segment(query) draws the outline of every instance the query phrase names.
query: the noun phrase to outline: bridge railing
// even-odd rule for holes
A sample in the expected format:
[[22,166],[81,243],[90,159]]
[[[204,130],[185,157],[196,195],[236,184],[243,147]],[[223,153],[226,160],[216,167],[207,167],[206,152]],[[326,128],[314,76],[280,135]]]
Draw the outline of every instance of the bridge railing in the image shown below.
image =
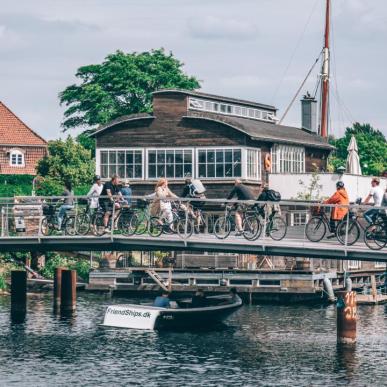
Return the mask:
[[[124,237],[139,238],[148,234],[150,221],[153,216],[161,218],[169,214],[160,214],[158,207],[166,208],[173,201],[174,224],[170,229],[166,223],[161,226],[161,238],[180,238],[186,242],[195,238],[222,240],[226,243],[251,243],[263,247],[269,244],[278,243],[283,240],[300,245],[313,243],[324,243],[333,248],[347,249],[354,247],[365,247],[365,234],[370,230],[369,224],[363,215],[372,209],[374,219],[386,219],[387,207],[373,207],[369,205],[337,205],[325,204],[315,201],[297,201],[266,202],[217,199],[155,198],[152,194],[148,196],[131,196],[129,206],[119,198],[115,201],[119,204],[110,207],[111,216],[104,219],[108,221],[105,228],[103,212],[90,207],[90,198],[83,196],[74,196],[72,204],[68,204],[68,197],[58,196],[21,196],[9,198],[0,198],[1,224],[0,238],[51,237],[65,237],[94,238],[120,236]],[[130,232],[122,225],[129,222],[133,214],[142,219],[142,229]],[[61,229],[57,223],[59,213],[67,199],[68,210],[62,212],[64,225],[67,221],[70,227]],[[344,211],[350,215],[335,223],[330,222],[331,211],[339,212],[339,218]],[[242,215],[243,232],[239,233],[235,218],[236,210]],[[80,224],[85,220],[85,213],[90,225],[86,232],[80,229]],[[368,248],[383,249],[383,235],[380,241],[373,241],[374,245]],[[110,197],[99,197],[99,204],[109,203]],[[98,226],[104,230],[96,231],[96,217],[100,219]],[[201,214],[190,211],[192,207],[201,209]],[[385,234],[385,225],[377,231]],[[120,216],[126,220],[121,222],[121,226],[117,221]],[[148,237],[156,237],[152,231]],[[259,228],[259,235],[253,233]],[[180,225],[177,230],[178,221]]]

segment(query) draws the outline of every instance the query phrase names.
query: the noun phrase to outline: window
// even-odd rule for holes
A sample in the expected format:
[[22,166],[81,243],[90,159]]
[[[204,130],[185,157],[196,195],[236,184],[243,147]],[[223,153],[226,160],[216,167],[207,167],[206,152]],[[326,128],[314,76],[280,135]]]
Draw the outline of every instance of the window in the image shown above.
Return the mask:
[[219,102],[215,102],[207,100],[197,98],[189,97],[189,109],[194,110],[198,110],[218,113],[228,115],[239,116],[252,119],[273,122],[276,120],[275,113],[272,111],[267,111],[255,108],[249,108],[236,105]]
[[120,178],[139,179],[143,178],[143,150],[100,150],[99,161],[100,174],[102,178],[111,178],[112,175],[117,174]]
[[306,224],[309,219],[309,213],[303,212],[295,212],[291,213],[291,226],[301,226]]
[[272,173],[305,173],[305,149],[302,147],[286,145],[276,145],[271,149],[272,169]]
[[256,180],[260,180],[261,176],[261,151],[258,149],[247,149],[247,178],[249,179]]
[[348,269],[360,269],[361,267],[361,261],[353,260],[349,260],[348,263]]
[[387,263],[385,262],[375,262],[375,268],[387,268]]
[[148,178],[160,178],[162,177],[174,179],[184,178],[188,174],[192,174],[192,167],[193,163],[192,157],[193,151],[190,149],[152,149],[148,151],[147,157],[148,163],[147,168],[148,174]]
[[24,154],[24,153],[18,150],[12,150],[10,153],[10,165],[13,166],[17,166],[22,167],[25,165]]
[[198,178],[233,178],[242,176],[242,149],[230,149],[225,148],[221,149],[199,149],[197,153],[198,167]]
[[274,280],[262,279],[260,280],[259,281],[259,286],[281,286],[281,281],[279,280]]

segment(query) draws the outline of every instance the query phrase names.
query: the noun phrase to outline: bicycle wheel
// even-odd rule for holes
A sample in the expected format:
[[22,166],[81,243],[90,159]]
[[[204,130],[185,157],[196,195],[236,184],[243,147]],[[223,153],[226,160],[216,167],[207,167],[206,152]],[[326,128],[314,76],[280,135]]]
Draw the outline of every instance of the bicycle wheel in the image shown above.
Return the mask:
[[287,226],[286,222],[280,217],[279,216],[272,218],[268,225],[268,230],[267,230],[270,236],[273,240],[279,241],[283,239],[286,235],[287,231]]
[[105,234],[104,217],[104,214],[99,212],[95,215],[93,226],[93,230],[96,236],[101,236]]
[[91,224],[91,219],[89,214],[85,213],[77,217],[75,226],[77,235],[81,235],[83,236],[88,234],[90,230]]
[[305,229],[306,237],[312,242],[317,242],[321,241],[324,237],[325,236],[327,227],[325,223],[321,217],[312,217],[308,222],[305,227]]
[[77,232],[76,233],[75,216],[69,216],[71,217],[67,217],[64,221],[64,225],[63,226],[65,233],[65,235],[75,236]]
[[161,235],[163,231],[163,224],[159,218],[157,217],[151,217],[148,224],[148,231],[149,235],[153,237],[157,237]]
[[[357,223],[358,222],[354,220],[350,220],[348,224],[348,228],[347,245],[352,245],[357,242],[360,236],[360,229]],[[347,222],[346,220],[342,220],[338,225],[336,231],[336,236],[338,240],[341,244],[345,245],[346,234],[347,228]]]
[[246,217],[244,222],[243,225],[243,235],[247,240],[252,241],[258,239],[261,233],[262,228],[258,217],[254,215],[252,215]]
[[43,217],[41,223],[41,231],[42,235],[47,236],[52,235],[53,231],[53,227],[51,223],[48,219],[47,217]]
[[137,235],[141,235],[145,233],[148,229],[148,218],[145,212],[143,211],[139,211],[136,213],[137,227],[135,232]]
[[120,217],[119,219],[118,226],[121,231],[124,235],[129,236],[134,235],[136,231],[138,225],[137,216],[135,213],[123,213]]
[[219,239],[224,239],[228,237],[231,232],[231,220],[223,216],[217,219],[214,225],[214,230],[215,236]]
[[372,250],[380,250],[384,248],[387,243],[387,224],[383,222],[375,224],[370,225],[365,229],[364,236],[364,240],[367,246]]
[[192,220],[188,219],[187,222],[185,218],[179,220],[176,227],[177,229],[177,233],[182,237],[187,237],[187,238],[191,237],[192,233],[193,233],[194,227]]

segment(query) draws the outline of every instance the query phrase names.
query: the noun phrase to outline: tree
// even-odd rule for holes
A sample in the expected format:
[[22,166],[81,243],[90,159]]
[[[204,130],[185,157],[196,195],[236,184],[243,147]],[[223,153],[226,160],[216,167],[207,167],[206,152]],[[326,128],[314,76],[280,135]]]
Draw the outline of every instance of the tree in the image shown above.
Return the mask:
[[358,151],[363,175],[381,175],[387,168],[387,144],[386,139],[382,132],[374,128],[369,124],[365,124],[355,123],[351,128],[347,128],[344,136],[338,139],[330,138],[330,143],[336,147],[336,151],[332,155],[329,160],[330,167],[335,170],[340,166],[346,166],[346,161],[348,153],[347,148],[353,134],[355,136],[358,146],[359,151]]
[[49,154],[38,162],[37,171],[38,175],[44,177],[47,182],[48,186],[54,186],[50,189],[55,191],[58,185],[63,187],[64,181],[71,181],[74,187],[85,184],[89,185],[92,181],[95,169],[94,162],[91,155],[91,151],[87,149],[77,142],[69,135],[66,140],[59,139],[59,140],[50,141],[48,145]]
[[59,94],[60,104],[67,107],[62,125],[65,130],[76,127],[83,127],[91,129],[98,125],[106,123],[120,116],[135,113],[148,112],[152,110],[151,102],[152,92],[164,88],[196,89],[200,87],[199,81],[194,77],[186,75],[182,70],[183,63],[176,59],[172,53],[166,54],[163,48],[141,53],[126,53],[118,51],[107,56],[102,64],[94,64],[81,67],[77,70],[76,77],[81,81],[80,85],[72,84]]

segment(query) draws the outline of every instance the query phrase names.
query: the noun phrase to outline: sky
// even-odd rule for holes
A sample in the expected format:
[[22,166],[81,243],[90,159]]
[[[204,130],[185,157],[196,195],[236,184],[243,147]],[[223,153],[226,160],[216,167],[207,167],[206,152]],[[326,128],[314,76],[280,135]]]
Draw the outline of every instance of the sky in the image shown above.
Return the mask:
[[[324,0],[40,0],[0,0],[0,99],[32,128],[48,140],[65,136],[61,131],[64,107],[59,105],[58,93],[71,84],[76,83],[75,72],[80,66],[93,63],[101,63],[108,54],[117,50],[140,52],[162,47],[171,52],[185,64],[184,71],[202,80],[202,91],[276,105],[280,118],[323,47]],[[339,137],[353,121],[370,123],[387,134],[386,84],[387,0],[333,0],[332,23],[331,132]],[[300,94],[283,124],[300,126]],[[319,71],[317,67],[301,92],[314,91]]]

